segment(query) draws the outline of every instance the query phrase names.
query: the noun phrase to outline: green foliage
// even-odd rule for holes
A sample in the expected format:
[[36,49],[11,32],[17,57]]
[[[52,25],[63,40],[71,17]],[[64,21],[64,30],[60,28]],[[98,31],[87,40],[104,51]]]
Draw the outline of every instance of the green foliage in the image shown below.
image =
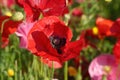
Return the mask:
[[[33,55],[28,51],[24,49],[19,48],[19,40],[16,35],[11,35],[10,38],[10,42],[8,46],[2,49],[0,49],[0,80],[48,80],[52,78],[53,73],[53,69],[47,68],[49,67],[40,62],[40,59],[37,59],[39,58]],[[14,76],[10,77],[9,77],[8,73],[8,69],[13,69],[14,72]]]

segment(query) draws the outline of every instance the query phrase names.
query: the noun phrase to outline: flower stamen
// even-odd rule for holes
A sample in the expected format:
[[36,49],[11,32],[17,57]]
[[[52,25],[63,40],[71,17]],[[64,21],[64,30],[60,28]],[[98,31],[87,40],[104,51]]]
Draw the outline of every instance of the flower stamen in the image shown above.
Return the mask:
[[65,38],[61,38],[57,36],[52,36],[50,37],[50,41],[51,43],[53,48],[54,48],[59,52],[57,53],[62,53],[61,49],[60,48],[64,46],[66,42],[66,39]]

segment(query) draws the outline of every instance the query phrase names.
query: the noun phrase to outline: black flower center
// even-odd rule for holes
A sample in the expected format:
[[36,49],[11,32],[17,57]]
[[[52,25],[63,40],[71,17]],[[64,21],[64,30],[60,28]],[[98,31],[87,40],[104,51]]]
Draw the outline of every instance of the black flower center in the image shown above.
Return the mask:
[[65,38],[61,38],[57,36],[51,36],[50,39],[50,41],[52,45],[52,47],[56,49],[58,53],[62,54],[60,53],[62,53],[61,47],[63,47],[65,45],[66,41],[66,39]]

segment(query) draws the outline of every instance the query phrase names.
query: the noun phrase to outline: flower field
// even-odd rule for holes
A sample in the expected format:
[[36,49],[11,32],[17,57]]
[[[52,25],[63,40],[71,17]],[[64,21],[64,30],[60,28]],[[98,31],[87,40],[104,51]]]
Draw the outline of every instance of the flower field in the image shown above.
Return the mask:
[[0,80],[120,80],[120,0],[0,0]]

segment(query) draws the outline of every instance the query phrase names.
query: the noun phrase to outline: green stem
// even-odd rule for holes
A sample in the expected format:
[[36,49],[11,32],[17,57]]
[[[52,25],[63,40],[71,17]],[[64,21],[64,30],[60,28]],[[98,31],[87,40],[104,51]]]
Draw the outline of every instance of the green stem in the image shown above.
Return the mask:
[[16,59],[15,64],[15,75],[14,80],[17,80],[18,74],[17,76],[18,68],[18,63]]
[[54,76],[54,63],[52,61],[52,71],[51,76],[52,74],[51,79],[52,80]]
[[64,80],[68,80],[68,62],[65,62],[64,71]]
[[107,80],[107,76],[105,75],[103,75],[102,78],[102,80]]
[[2,34],[3,32],[4,24],[11,19],[6,19],[2,22],[1,29],[0,33]]
[[2,22],[1,26],[0,35],[0,47],[1,49],[2,41],[2,35],[4,28],[4,24],[11,19],[6,19]]
[[42,76],[43,76],[43,71],[44,73],[43,67],[43,63],[41,61],[42,61],[42,57],[41,56],[40,67],[40,71]]

